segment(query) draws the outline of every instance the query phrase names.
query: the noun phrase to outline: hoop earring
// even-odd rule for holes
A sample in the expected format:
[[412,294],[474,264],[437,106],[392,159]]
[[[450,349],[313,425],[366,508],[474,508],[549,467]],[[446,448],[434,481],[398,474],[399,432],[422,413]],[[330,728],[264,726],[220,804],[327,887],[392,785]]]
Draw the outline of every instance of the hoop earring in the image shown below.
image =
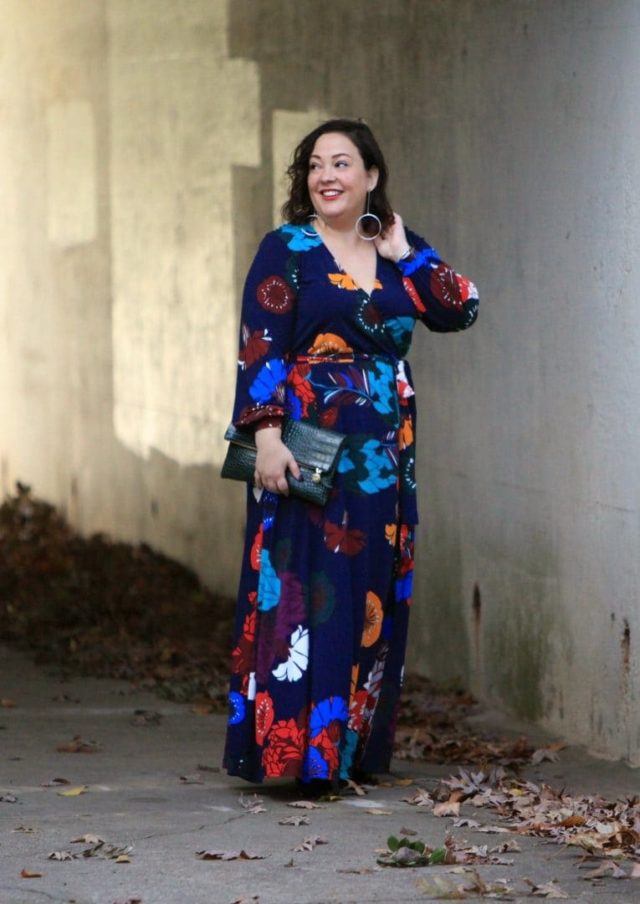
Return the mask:
[[[382,231],[382,226],[380,218],[376,215],[370,212],[370,191],[367,194],[367,207],[366,212],[357,219],[354,227],[357,234],[361,239],[368,241],[372,241],[379,237]],[[362,222],[367,220],[373,221],[377,226],[377,232],[373,235],[367,235],[363,230]]]
[[[303,225],[301,227],[303,233],[306,237],[313,238],[317,237],[318,233],[316,229],[312,225],[312,229],[310,230]],[[314,213],[307,218],[307,221],[318,219],[318,215]]]

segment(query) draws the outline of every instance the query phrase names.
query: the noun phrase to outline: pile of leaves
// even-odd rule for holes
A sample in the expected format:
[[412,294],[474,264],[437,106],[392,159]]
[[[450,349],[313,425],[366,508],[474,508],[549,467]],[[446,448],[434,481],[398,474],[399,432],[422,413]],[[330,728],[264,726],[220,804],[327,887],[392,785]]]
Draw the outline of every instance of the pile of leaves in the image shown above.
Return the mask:
[[112,542],[101,533],[82,539],[52,506],[33,497],[28,487],[18,485],[17,492],[0,506],[0,639],[35,653],[37,662],[60,667],[66,673],[119,678],[157,689],[164,696],[179,700],[207,700],[214,709],[226,710],[226,687],[234,601],[217,597],[207,590],[189,569],[143,545]]
[[526,762],[536,761],[534,748],[526,737],[512,738],[472,732],[463,720],[478,709],[477,703],[469,692],[462,689],[440,689],[427,679],[416,675],[409,675],[401,699],[395,754],[396,758],[436,763],[493,764],[509,767],[517,767]]
[[[124,679],[151,688],[170,699],[204,704],[212,711],[225,711],[234,602],[211,594],[189,569],[144,545],[114,542],[100,533],[83,539],[54,507],[34,497],[28,487],[18,485],[16,494],[0,505],[0,639],[35,653],[37,662],[60,667],[64,673]],[[439,688],[425,678],[409,675],[402,695],[396,749],[396,757],[438,763],[518,765],[529,760],[533,751],[526,738],[514,739],[478,735],[467,728],[463,720],[477,705],[465,690]]]
[[[418,787],[412,796],[402,799],[411,805],[431,810],[435,816],[454,817],[453,827],[470,829],[489,834],[512,834],[542,838],[549,842],[574,848],[581,856],[580,865],[592,869],[585,878],[640,878],[640,796],[608,800],[596,795],[573,796],[565,789],[555,789],[547,784],[520,779],[501,766],[486,772],[459,769],[458,774],[440,781],[433,792]],[[454,841],[445,842],[446,862],[469,862],[469,852],[474,855],[499,852],[476,847],[466,851],[462,859],[456,854]],[[487,808],[496,824],[483,824],[472,818],[460,817],[460,807],[464,804],[476,809]],[[501,852],[518,850],[518,846],[506,845]]]

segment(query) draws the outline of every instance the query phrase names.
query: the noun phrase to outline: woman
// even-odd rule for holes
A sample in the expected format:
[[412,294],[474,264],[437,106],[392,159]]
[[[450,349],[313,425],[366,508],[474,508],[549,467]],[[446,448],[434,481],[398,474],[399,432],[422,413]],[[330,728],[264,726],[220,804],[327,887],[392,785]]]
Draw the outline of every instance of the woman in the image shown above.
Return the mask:
[[[477,294],[472,283],[455,273],[422,238],[405,229],[401,218],[391,210],[386,194],[387,168],[374,136],[363,122],[340,119],[323,123],[300,142],[289,170],[291,194],[283,209],[286,224],[265,236],[249,272],[245,286],[234,424],[256,432],[257,458],[254,488],[249,488],[247,526],[232,664],[229,723],[224,762],[228,772],[254,782],[288,775],[304,782],[333,782],[388,771],[392,752],[395,716],[402,679],[413,564],[413,533],[417,519],[414,471],[415,407],[409,369],[404,360],[417,319],[439,333],[470,327],[477,315]],[[299,477],[297,462],[281,440],[281,421],[284,414],[347,434],[332,495],[324,509],[289,495],[286,473]]]

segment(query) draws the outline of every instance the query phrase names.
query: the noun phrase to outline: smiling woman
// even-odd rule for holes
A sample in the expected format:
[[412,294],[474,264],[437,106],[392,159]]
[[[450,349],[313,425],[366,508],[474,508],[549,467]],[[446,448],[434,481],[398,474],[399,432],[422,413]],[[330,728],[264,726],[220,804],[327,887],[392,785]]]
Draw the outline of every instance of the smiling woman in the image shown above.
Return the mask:
[[[253,487],[247,487],[247,530],[238,602],[225,765],[230,773],[252,781],[289,775],[307,783],[330,783],[388,770],[392,753],[395,715],[402,679],[411,592],[414,527],[417,521],[415,471],[415,403],[409,368],[404,359],[417,321],[438,332],[461,330],[473,324],[477,314],[477,293],[473,284],[453,271],[422,238],[407,229],[386,198],[387,167],[373,134],[362,121],[332,120],[315,129],[298,144],[289,173],[292,188],[283,210],[287,222],[264,238],[248,275],[244,295],[234,424],[255,434],[257,457]],[[321,508],[288,495],[287,471],[299,478],[298,464],[280,437],[283,415],[347,434],[335,485],[326,506]]]

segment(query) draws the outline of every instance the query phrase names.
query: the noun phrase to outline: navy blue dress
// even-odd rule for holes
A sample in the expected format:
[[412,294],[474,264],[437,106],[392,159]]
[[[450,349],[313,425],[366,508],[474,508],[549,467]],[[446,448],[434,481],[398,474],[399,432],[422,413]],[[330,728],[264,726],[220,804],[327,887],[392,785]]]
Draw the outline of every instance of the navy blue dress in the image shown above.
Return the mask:
[[338,265],[314,229],[286,224],[265,236],[249,272],[244,291],[234,424],[251,430],[260,419],[284,414],[348,434],[334,489],[325,508],[248,487],[246,536],[238,600],[224,764],[229,773],[254,782],[283,775],[308,780],[347,778],[357,769],[368,773],[388,771],[392,752],[396,711],[402,681],[412,583],[414,526],[417,522],[415,471],[415,403],[409,368],[405,361],[416,320],[441,333],[465,329],[476,320],[478,301],[474,284],[454,272],[422,238],[409,232],[408,237],[417,252],[413,260],[396,264],[378,255],[375,287],[369,296]]

